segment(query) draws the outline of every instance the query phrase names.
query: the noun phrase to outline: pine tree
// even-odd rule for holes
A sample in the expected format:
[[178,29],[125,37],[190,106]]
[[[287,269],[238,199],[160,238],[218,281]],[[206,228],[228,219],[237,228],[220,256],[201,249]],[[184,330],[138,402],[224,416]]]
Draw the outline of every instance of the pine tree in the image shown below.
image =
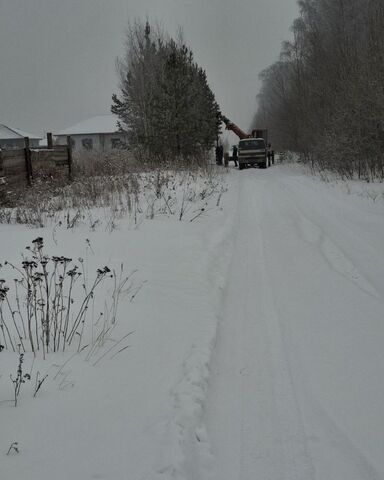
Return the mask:
[[130,148],[137,149],[152,157],[163,159],[186,158],[203,154],[211,149],[220,131],[219,108],[214,95],[208,84],[206,74],[194,61],[192,52],[179,37],[178,42],[158,31],[154,34],[147,20],[145,25],[139,22],[128,28],[126,56],[117,64],[120,81],[120,94],[111,96],[113,103],[111,109],[120,119],[120,128],[127,133]]

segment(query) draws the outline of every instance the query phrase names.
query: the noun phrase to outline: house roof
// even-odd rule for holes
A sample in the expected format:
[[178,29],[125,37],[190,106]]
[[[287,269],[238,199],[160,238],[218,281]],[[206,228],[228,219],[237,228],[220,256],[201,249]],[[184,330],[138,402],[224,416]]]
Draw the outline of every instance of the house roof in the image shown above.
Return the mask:
[[2,124],[0,124],[0,140],[10,140],[19,139],[23,138],[28,137],[31,139],[40,139],[42,138],[38,136],[9,126]]
[[57,135],[73,135],[88,134],[111,133],[115,133],[119,131],[117,124],[118,118],[110,113],[109,115],[101,115],[90,118],[65,129],[60,131]]

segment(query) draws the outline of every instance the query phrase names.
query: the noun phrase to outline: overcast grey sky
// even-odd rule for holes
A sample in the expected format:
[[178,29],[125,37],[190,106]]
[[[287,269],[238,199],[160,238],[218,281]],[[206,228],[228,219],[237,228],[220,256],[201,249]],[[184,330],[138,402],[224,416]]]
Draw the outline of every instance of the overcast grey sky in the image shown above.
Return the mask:
[[0,0],[0,122],[35,133],[54,132],[92,116],[110,112],[111,96],[116,90],[115,58],[122,53],[124,30],[128,20],[148,15],[150,19],[159,20],[170,34],[175,34],[178,26],[183,28],[186,41],[193,51],[197,62],[206,70],[210,84],[224,113],[243,128],[247,130],[255,108],[255,97],[259,88],[258,73],[278,58],[281,42],[290,38],[290,26],[299,13],[295,0]]

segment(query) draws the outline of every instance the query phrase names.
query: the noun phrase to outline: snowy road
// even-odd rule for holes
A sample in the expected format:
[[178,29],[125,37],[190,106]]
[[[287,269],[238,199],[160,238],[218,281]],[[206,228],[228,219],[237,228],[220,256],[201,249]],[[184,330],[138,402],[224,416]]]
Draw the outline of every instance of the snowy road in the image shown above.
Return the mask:
[[[43,237],[47,254],[86,259],[89,276],[104,264],[118,271],[122,263],[144,285],[136,299],[125,295],[119,304],[119,318],[110,340],[117,341],[133,330],[129,346],[117,355],[105,356],[96,365],[86,359],[88,354],[50,354],[46,361],[27,352],[23,361],[27,371],[50,373],[36,399],[33,394],[35,381],[23,384],[17,409],[13,407],[10,377],[17,370],[18,354],[3,349],[0,358],[0,480],[63,480],[72,479],[144,480],[384,480],[384,200],[382,184],[326,182],[305,175],[299,167],[277,165],[267,170],[257,169],[221,171],[220,188],[197,218],[193,202],[184,221],[164,213],[150,220],[144,217],[134,229],[132,217],[122,217],[111,232],[103,225],[103,213],[93,208],[92,219],[101,219],[100,227],[91,230],[86,223],[69,230],[64,223],[33,230],[22,225],[0,224],[1,276],[11,283],[15,273],[5,265],[5,260],[19,265],[26,248],[37,235]],[[190,188],[206,195],[207,179],[199,176]],[[8,447],[16,440],[21,453],[7,456]],[[103,303],[111,293],[111,286],[99,299]]]
[[346,195],[338,190],[279,166],[267,170],[251,169],[233,174],[239,182],[233,258],[230,266],[223,307],[213,359],[206,411],[206,422],[215,464],[214,480],[363,480],[384,478],[383,448],[384,444],[384,385],[383,378],[384,356],[384,225],[382,212],[367,200]]

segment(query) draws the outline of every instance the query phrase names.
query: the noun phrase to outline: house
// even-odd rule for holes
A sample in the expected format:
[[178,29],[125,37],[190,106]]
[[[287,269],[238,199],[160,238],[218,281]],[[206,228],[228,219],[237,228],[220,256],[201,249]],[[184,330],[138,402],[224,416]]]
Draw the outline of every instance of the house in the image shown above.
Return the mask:
[[63,130],[56,134],[58,144],[63,145],[67,143],[67,136],[71,137],[73,151],[88,151],[92,150],[102,152],[107,152],[115,148],[119,148],[121,145],[126,143],[126,137],[125,133],[119,131],[117,124],[117,117],[111,114],[93,117]]
[[0,124],[0,149],[6,150],[11,149],[24,148],[25,144],[25,137],[29,137],[30,141],[31,148],[38,147],[40,142],[41,138],[33,134],[25,132],[15,128],[2,124]]

